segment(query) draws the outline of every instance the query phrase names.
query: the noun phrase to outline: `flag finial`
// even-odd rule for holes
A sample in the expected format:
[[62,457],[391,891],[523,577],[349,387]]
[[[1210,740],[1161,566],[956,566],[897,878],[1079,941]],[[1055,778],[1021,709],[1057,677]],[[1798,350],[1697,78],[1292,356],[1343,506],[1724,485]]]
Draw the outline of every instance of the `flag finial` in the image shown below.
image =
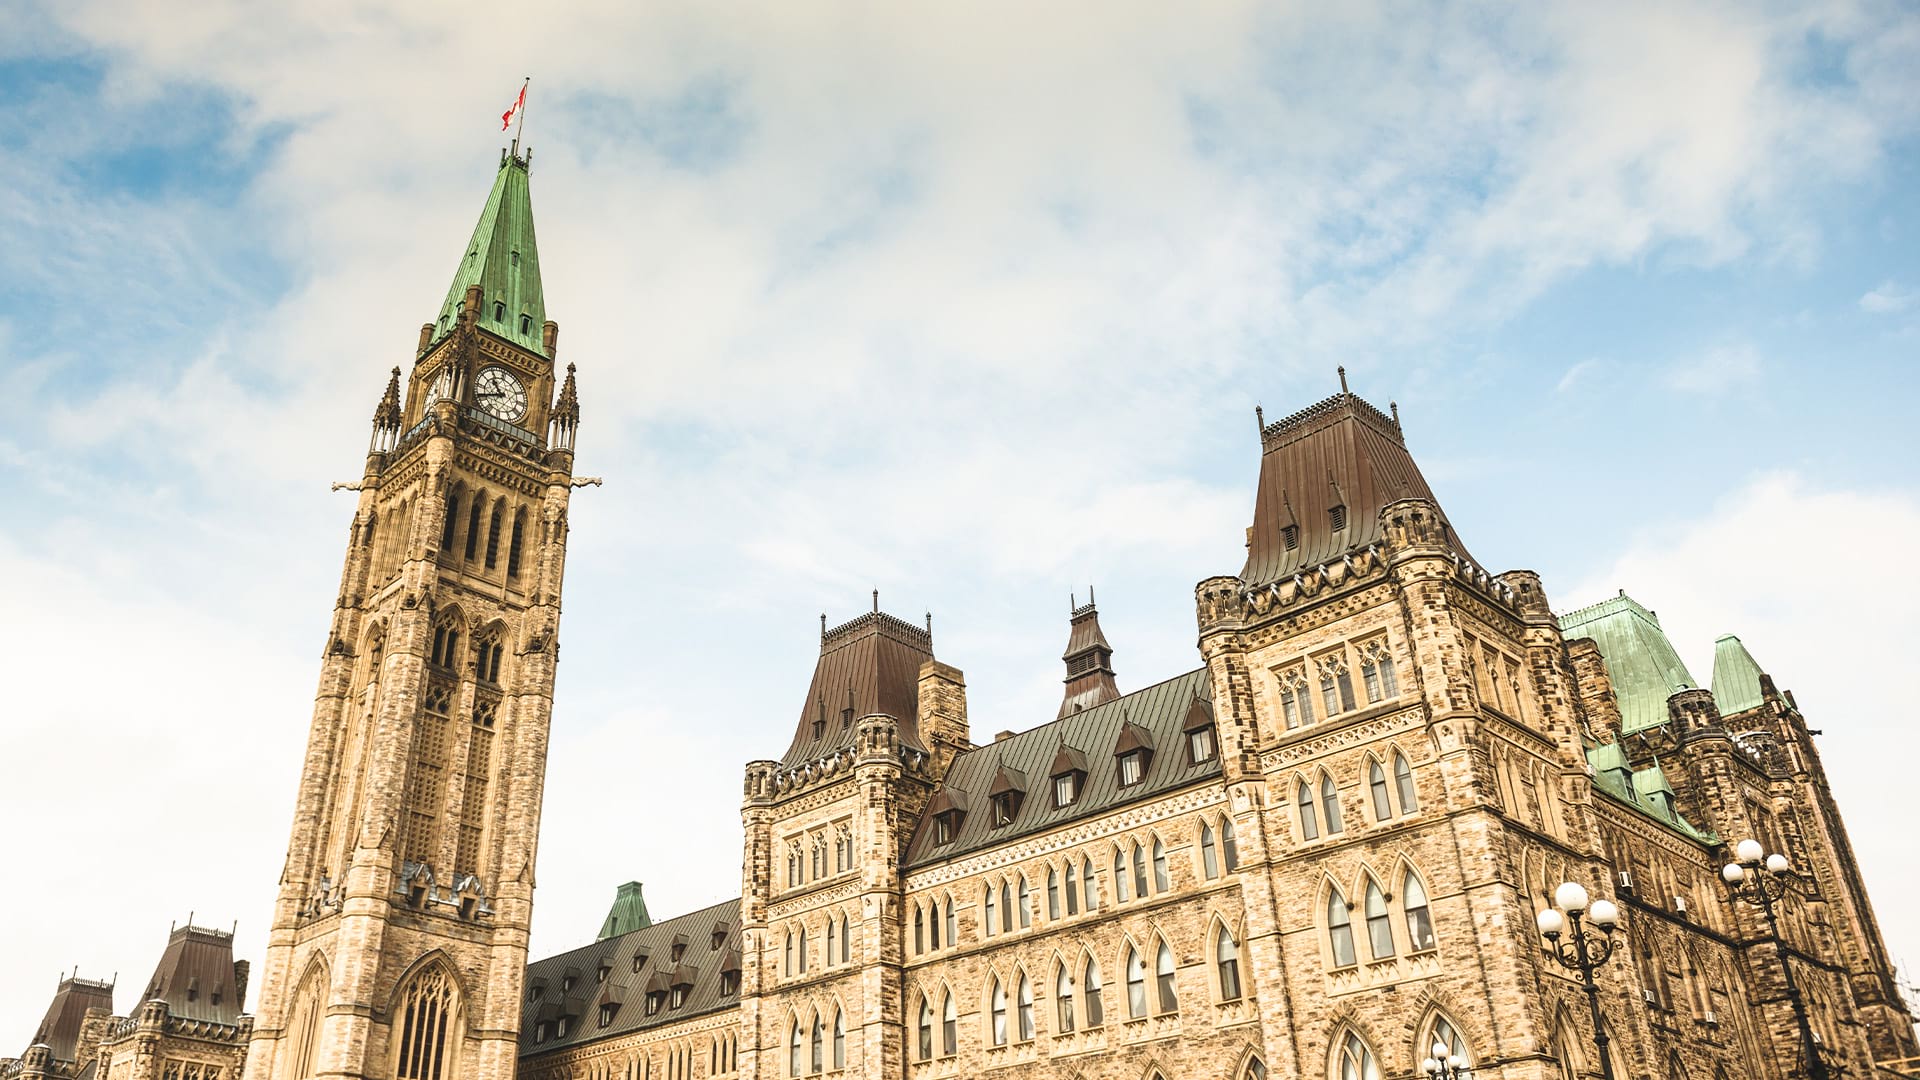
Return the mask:
[[520,147],[528,87],[530,83],[530,75],[523,78],[523,84],[514,100],[502,115],[502,130],[506,131],[511,126],[514,132],[510,153],[515,159],[520,157]]

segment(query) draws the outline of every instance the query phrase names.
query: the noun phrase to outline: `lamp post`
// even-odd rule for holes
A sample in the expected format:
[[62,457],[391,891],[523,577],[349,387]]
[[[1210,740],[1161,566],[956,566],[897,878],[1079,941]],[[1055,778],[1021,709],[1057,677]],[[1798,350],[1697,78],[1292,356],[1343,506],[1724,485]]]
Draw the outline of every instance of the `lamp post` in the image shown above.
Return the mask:
[[1806,1074],[1810,1080],[1832,1080],[1839,1070],[1830,1069],[1820,1054],[1804,999],[1793,976],[1785,943],[1780,934],[1774,904],[1788,892],[1791,868],[1787,858],[1779,853],[1765,854],[1761,844],[1749,837],[1735,845],[1735,860],[1723,867],[1722,876],[1734,898],[1759,907],[1764,914],[1769,936],[1775,947],[1791,1006],[1794,1011],[1805,1053]]
[[[1620,920],[1620,911],[1614,903],[1605,899],[1589,902],[1589,894],[1584,886],[1571,881],[1560,884],[1554,893],[1555,907],[1542,910],[1537,917],[1539,931],[1548,942],[1555,959],[1566,969],[1578,971],[1589,1002],[1594,1031],[1594,1041],[1598,1050],[1603,1080],[1615,1080],[1608,1048],[1609,1038],[1604,1029],[1593,972],[1610,958],[1615,948],[1614,933]],[[1587,929],[1588,924],[1601,933],[1593,937]],[[1569,940],[1562,941],[1563,931],[1570,934]]]
[[1431,1056],[1424,1059],[1421,1064],[1422,1070],[1430,1080],[1470,1080],[1471,1068],[1465,1056],[1450,1053],[1450,1048],[1445,1042],[1437,1041],[1431,1047]]

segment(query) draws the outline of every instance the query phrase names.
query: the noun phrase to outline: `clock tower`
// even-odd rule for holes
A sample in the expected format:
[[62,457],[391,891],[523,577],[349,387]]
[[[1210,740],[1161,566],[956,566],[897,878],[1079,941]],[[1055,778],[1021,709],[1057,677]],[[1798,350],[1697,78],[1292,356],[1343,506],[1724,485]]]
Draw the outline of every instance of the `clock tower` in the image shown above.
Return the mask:
[[487,202],[434,321],[422,326],[410,374],[395,368],[377,409],[322,666],[266,957],[247,1067],[247,1080],[511,1080],[514,1070],[551,713],[578,404],[572,367],[556,379],[557,325],[546,318],[529,192],[529,160],[517,148],[503,153]]

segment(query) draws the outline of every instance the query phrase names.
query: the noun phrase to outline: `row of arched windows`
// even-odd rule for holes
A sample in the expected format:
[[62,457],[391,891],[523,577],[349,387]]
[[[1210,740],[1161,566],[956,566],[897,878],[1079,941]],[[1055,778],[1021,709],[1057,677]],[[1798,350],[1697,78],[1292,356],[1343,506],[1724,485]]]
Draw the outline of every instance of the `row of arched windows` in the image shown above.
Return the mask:
[[[1369,753],[1366,764],[1370,804],[1375,822],[1383,822],[1419,812],[1418,798],[1409,761],[1401,751],[1394,749],[1389,758],[1392,774],[1390,783],[1387,764]],[[1337,786],[1330,772],[1323,768],[1311,782],[1306,776],[1296,779],[1294,797],[1300,838],[1303,842],[1343,834],[1345,824]]]
[[[821,959],[828,968],[851,963],[851,930],[848,918],[844,913],[839,914],[829,913],[826,919],[825,934],[825,949]],[[806,974],[809,969],[811,954],[808,927],[800,924],[788,929],[784,936],[782,974],[789,977]]]
[[[1431,951],[1438,947],[1429,903],[1423,883],[1410,867],[1404,871],[1399,898],[1393,900],[1372,873],[1364,874],[1359,913],[1370,962],[1393,959],[1404,948],[1409,955]],[[1358,963],[1354,907],[1338,886],[1329,884],[1326,902],[1326,925],[1332,968],[1346,968]],[[1395,906],[1404,931],[1396,931]]]
[[1384,636],[1351,646],[1344,645],[1276,672],[1283,728],[1288,732],[1314,724],[1317,709],[1321,718],[1330,718],[1359,708],[1349,662],[1349,647],[1358,655],[1366,704],[1370,706],[1398,699],[1400,692],[1393,655]]
[[[504,495],[490,498],[484,490],[468,492],[463,483],[456,483],[447,495],[439,547],[444,558],[451,558],[457,550],[462,560],[469,563],[480,562],[487,571],[495,570],[504,559],[507,578],[514,579],[520,574],[528,517],[527,508],[512,506]],[[464,529],[458,528],[464,520]]]
[[[1167,941],[1156,937],[1144,947],[1128,940],[1118,956],[1124,994],[1121,1004],[1128,1020],[1179,1012],[1175,958]],[[1053,1034],[1060,1035],[1103,1026],[1106,1021],[1106,991],[1100,964],[1091,951],[1083,951],[1076,964],[1057,957],[1052,972]],[[1036,1039],[1035,990],[1026,972],[1018,967],[1009,981],[990,973],[981,1006],[986,1044],[995,1047]],[[938,994],[922,993],[917,999],[911,1049],[918,1061],[956,1054],[959,1008],[954,993],[947,988]],[[1243,996],[1241,945],[1225,924],[1216,923],[1211,940],[1214,991],[1218,1002],[1237,1001]]]
[[809,1076],[844,1069],[846,1065],[846,1034],[844,1012],[835,1004],[829,1021],[817,1008],[805,1023],[796,1014],[791,1021],[788,1043],[788,1076],[793,1077]]

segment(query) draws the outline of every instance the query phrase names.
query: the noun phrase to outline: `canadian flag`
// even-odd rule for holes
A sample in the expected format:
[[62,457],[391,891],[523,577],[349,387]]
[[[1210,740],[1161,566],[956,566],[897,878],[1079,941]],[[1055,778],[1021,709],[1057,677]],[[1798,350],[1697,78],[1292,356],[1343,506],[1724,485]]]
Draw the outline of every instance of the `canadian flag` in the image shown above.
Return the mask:
[[511,126],[514,115],[524,108],[528,84],[524,83],[515,100],[502,117],[502,131],[506,130]]

